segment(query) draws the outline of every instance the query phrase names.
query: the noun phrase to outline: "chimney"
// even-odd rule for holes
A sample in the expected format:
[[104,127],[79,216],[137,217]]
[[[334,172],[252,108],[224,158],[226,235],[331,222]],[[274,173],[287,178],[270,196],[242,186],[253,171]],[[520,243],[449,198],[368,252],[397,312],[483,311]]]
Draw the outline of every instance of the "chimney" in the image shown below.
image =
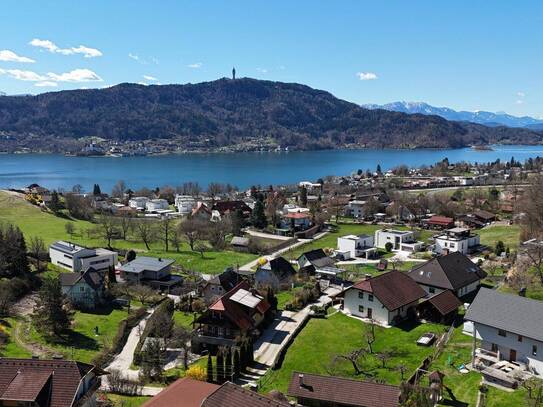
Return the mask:
[[299,387],[303,388],[304,386],[304,381],[303,383],[304,375],[302,374],[300,374],[298,375],[299,379]]

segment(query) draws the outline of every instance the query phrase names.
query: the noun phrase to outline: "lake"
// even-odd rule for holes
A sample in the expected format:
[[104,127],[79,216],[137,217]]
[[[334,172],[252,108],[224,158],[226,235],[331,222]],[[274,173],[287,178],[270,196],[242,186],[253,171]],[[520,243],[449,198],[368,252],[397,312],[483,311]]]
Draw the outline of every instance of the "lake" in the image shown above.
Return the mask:
[[494,151],[479,151],[468,148],[460,149],[428,149],[408,150],[381,149],[283,152],[279,153],[192,154],[137,157],[67,157],[60,155],[23,154],[15,155],[0,155],[0,188],[19,188],[35,183],[54,189],[60,188],[69,189],[76,184],[82,185],[86,191],[91,190],[93,184],[98,183],[104,191],[109,191],[118,180],[123,179],[130,188],[137,189],[145,186],[151,188],[167,185],[176,186],[188,181],[194,181],[205,187],[211,182],[229,183],[245,189],[253,185],[288,184],[306,180],[314,181],[327,175],[346,175],[358,169],[374,171],[378,163],[385,170],[403,164],[411,167],[434,164],[446,157],[452,162],[466,161],[471,162],[489,162],[498,159],[509,160],[513,157],[521,162],[530,157],[543,156],[543,146],[494,146]]

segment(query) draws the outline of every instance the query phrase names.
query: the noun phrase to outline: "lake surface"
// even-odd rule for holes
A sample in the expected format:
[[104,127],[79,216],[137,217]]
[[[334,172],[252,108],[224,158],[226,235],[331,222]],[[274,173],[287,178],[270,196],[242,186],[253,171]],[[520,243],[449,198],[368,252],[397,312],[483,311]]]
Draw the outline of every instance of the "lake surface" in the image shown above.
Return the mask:
[[35,182],[51,189],[63,188],[69,189],[76,184],[81,184],[87,192],[91,189],[93,184],[98,183],[104,191],[109,192],[114,184],[122,178],[131,189],[146,187],[152,188],[167,185],[176,186],[188,181],[194,181],[205,187],[211,182],[229,183],[244,189],[253,185],[288,184],[306,180],[314,181],[327,175],[346,175],[358,169],[374,171],[378,163],[385,170],[403,164],[412,167],[434,164],[446,157],[452,162],[466,161],[471,162],[489,162],[497,159],[510,160],[512,156],[517,160],[523,161],[530,157],[543,156],[543,146],[495,146],[493,151],[478,151],[470,149],[408,150],[380,149],[288,152],[276,153],[196,154],[137,157],[67,157],[60,155],[23,154],[19,155],[0,155],[0,188],[20,188]]

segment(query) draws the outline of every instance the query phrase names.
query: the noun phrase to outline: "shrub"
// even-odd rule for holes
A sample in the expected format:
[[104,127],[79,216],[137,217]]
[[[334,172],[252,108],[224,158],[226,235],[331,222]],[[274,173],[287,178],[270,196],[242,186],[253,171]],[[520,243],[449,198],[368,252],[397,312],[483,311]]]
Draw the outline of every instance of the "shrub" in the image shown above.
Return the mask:
[[186,376],[193,379],[201,381],[206,381],[207,376],[207,372],[205,368],[201,367],[202,366],[192,365],[194,366],[190,366],[186,372]]
[[385,245],[385,250],[389,253],[391,252],[393,248],[393,244],[391,242],[387,242]]

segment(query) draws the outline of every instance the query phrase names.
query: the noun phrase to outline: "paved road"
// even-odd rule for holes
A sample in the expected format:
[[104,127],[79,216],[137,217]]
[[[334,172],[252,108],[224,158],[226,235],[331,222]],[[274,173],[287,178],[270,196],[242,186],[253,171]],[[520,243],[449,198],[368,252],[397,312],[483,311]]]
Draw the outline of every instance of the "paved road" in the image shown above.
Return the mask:
[[276,235],[273,234],[261,232],[250,229],[243,230],[248,234],[252,236],[270,239],[282,240],[285,241],[290,239],[293,237]]

